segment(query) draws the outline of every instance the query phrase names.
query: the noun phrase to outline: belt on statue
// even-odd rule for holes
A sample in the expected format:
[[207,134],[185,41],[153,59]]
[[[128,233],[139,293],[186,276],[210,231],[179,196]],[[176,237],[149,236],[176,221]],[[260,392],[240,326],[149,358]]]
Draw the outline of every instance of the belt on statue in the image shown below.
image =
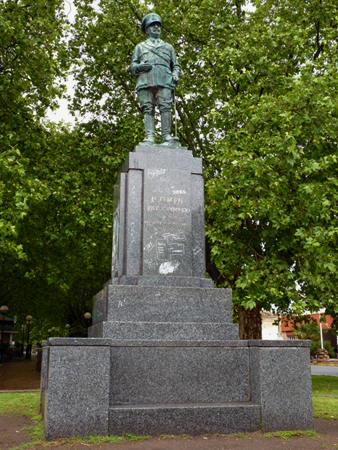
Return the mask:
[[166,65],[162,63],[150,63],[152,62],[148,63],[154,66],[163,66],[170,70],[170,66]]

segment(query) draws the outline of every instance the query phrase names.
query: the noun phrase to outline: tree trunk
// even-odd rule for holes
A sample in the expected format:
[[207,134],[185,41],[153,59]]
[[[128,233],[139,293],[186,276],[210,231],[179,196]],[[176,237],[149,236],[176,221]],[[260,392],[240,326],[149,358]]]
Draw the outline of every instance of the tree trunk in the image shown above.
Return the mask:
[[239,325],[239,332],[241,340],[258,339],[262,339],[262,326],[261,311],[259,305],[252,309],[245,309],[242,306],[238,306],[237,309],[238,313]]

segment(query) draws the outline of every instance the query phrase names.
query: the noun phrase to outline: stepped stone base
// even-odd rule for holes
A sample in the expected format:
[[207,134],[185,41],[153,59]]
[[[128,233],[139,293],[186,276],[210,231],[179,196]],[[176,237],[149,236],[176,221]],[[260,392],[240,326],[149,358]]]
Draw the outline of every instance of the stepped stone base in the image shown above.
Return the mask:
[[154,339],[173,340],[215,340],[220,339],[225,340],[238,339],[238,324],[232,324],[195,323],[181,323],[125,322],[105,322],[92,326],[89,332],[89,337],[109,337],[113,339],[133,339],[150,340]]
[[47,440],[65,437],[110,433],[116,435],[130,433],[139,435],[156,434],[182,434],[227,433],[259,430],[268,431],[313,429],[309,343],[304,341],[140,341],[96,338],[51,338],[43,348],[44,356],[43,361],[49,365],[43,367],[41,399]]
[[[232,324],[232,298],[230,289],[218,289],[195,287],[156,286],[122,285],[107,284],[104,288],[94,299],[93,326],[89,328],[88,333],[89,337],[99,337],[115,339],[166,340],[238,340],[238,324]],[[167,278],[173,283],[174,278]]]
[[112,278],[94,298],[93,325],[88,329],[90,339],[52,338],[44,345],[41,391],[41,402],[47,441],[58,438],[96,434],[179,434],[230,433],[248,431],[306,430],[313,428],[309,343],[302,341],[239,341],[238,325],[232,323],[231,290],[213,288],[213,282],[205,277],[204,192],[201,161],[188,150],[141,146],[129,154],[114,190],[114,210]]
[[261,406],[252,404],[243,404],[237,403],[227,404],[218,403],[220,404],[200,404],[146,405],[142,406],[136,405],[113,407],[109,409],[109,430],[110,434],[124,435],[127,433],[131,433],[135,435],[159,435],[163,434],[178,435],[187,434],[191,435],[210,434],[222,434],[244,432],[252,432],[259,429],[261,420]]
[[129,286],[108,284],[94,299],[94,306],[93,325],[105,321],[166,322],[187,322],[232,323],[232,297],[230,289],[214,289],[190,287],[155,286],[148,287],[142,286]]
[[120,276],[111,280],[108,284],[131,286],[148,286],[155,287],[153,286],[182,287],[193,287],[208,288],[210,289],[214,287],[214,284],[212,280],[207,278],[193,277],[169,277],[147,276]]

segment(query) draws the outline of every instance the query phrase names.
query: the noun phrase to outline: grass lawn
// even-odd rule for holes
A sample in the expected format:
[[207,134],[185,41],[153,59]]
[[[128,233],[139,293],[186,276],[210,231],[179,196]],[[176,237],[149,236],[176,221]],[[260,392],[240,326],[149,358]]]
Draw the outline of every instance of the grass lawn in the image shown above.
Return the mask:
[[25,393],[0,393],[0,416],[4,415],[29,416],[35,416],[39,414],[40,393],[35,392],[29,392]]
[[332,376],[317,375],[313,375],[312,378],[312,391],[314,395],[338,395],[338,377]]
[[314,395],[313,400],[313,414],[315,418],[321,417],[325,419],[333,419],[338,420],[338,377],[330,376],[325,376],[313,375],[312,378],[312,391]]

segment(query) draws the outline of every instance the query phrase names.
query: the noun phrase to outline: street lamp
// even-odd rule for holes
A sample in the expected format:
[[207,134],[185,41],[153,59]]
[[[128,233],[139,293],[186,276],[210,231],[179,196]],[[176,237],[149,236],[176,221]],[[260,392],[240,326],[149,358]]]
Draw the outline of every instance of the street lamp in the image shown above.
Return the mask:
[[0,313],[2,314],[2,324],[1,343],[1,362],[3,362],[4,358],[4,331],[5,315],[8,313],[9,309],[6,305],[2,305],[0,309]]
[[[321,348],[324,348],[323,335],[323,331],[322,324],[321,320],[319,324],[320,326],[320,332],[321,344]],[[329,327],[329,325],[325,322],[324,322],[327,327]]]
[[4,317],[8,312],[9,310],[8,306],[4,305],[0,307],[0,313],[1,313],[3,317],[2,318],[2,328],[1,341],[2,346],[4,342],[4,329],[5,317]]
[[24,324],[21,326],[22,334],[22,355],[21,355],[23,358],[24,350],[24,342],[25,334],[26,326]]
[[87,337],[88,335],[88,328],[90,325],[91,317],[92,317],[91,313],[87,312],[84,315],[85,323],[87,330]]
[[33,318],[31,315],[27,315],[26,317],[27,329],[27,340],[26,355],[26,359],[32,360],[31,359],[31,346],[29,343],[29,329],[32,322]]
[[70,324],[66,324],[65,327],[67,334],[67,336],[69,336]]

